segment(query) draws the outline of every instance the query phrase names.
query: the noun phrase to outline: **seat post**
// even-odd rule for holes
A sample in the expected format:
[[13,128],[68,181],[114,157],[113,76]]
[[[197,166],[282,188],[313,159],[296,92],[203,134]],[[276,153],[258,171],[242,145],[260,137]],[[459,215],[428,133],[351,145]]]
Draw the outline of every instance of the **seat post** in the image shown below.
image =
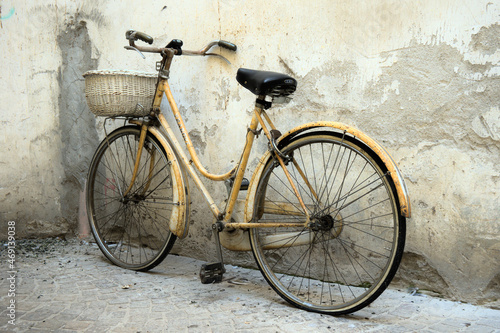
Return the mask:
[[265,100],[266,96],[264,95],[259,95],[256,100],[256,107],[258,107],[265,110],[269,109],[272,105],[272,103],[271,101],[267,101]]

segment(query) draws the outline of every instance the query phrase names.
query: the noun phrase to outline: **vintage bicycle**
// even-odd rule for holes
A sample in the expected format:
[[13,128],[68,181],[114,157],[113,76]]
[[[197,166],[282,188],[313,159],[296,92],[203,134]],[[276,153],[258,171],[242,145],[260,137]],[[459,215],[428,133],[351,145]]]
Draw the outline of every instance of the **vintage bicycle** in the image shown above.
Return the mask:
[[[267,112],[273,104],[286,101],[296,89],[297,81],[286,74],[240,68],[235,76],[238,82],[256,96],[255,108],[246,135],[246,142],[238,163],[226,174],[211,174],[200,161],[168,84],[170,68],[175,56],[191,55],[225,57],[208,51],[217,46],[234,52],[238,48],[232,43],[220,40],[213,41],[197,52],[184,50],[182,40],[173,40],[164,48],[136,45],[137,39],[152,45],[153,38],[141,32],[131,30],[126,33],[129,50],[161,54],[161,60],[157,64],[157,74],[151,75],[132,72],[92,71],[85,74],[87,100],[90,108],[96,115],[123,118],[126,124],[106,135],[95,152],[88,173],[86,196],[90,226],[99,248],[112,263],[127,269],[146,271],[158,265],[168,254],[177,238],[184,238],[188,234],[190,198],[187,176],[191,176],[207,202],[216,222],[212,225],[216,243],[218,262],[203,265],[199,275],[203,283],[221,282],[224,270],[221,245],[234,251],[252,251],[258,267],[269,284],[281,297],[298,308],[321,313],[338,315],[356,311],[368,305],[380,295],[392,280],[400,263],[405,242],[406,218],[410,218],[410,203],[403,177],[391,157],[381,145],[357,129],[337,122],[321,121],[304,124],[281,134]],[[197,173],[211,181],[226,181],[229,193],[223,210],[219,209]],[[244,177],[254,139],[262,132],[268,144],[249,181]],[[189,154],[184,151],[159,107],[165,94]],[[240,191],[246,191],[246,200],[238,200]],[[119,102],[105,99],[119,97]]]

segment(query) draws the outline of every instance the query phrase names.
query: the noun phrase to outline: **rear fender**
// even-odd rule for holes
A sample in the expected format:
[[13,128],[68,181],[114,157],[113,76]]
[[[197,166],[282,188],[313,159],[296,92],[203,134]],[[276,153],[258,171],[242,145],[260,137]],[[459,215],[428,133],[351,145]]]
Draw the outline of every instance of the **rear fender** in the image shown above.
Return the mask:
[[[282,147],[299,135],[306,132],[311,133],[316,130],[323,131],[333,131],[339,133],[344,133],[355,139],[373,151],[387,168],[394,183],[396,189],[399,205],[401,215],[407,218],[411,218],[411,207],[408,192],[402,175],[393,159],[385,149],[377,142],[362,132],[350,126],[337,122],[320,121],[305,124],[294,128],[282,135],[278,140],[278,146]],[[253,215],[253,210],[258,182],[267,163],[272,156],[268,150],[264,155],[259,162],[254,172],[248,189],[245,207],[245,222],[251,222]]]

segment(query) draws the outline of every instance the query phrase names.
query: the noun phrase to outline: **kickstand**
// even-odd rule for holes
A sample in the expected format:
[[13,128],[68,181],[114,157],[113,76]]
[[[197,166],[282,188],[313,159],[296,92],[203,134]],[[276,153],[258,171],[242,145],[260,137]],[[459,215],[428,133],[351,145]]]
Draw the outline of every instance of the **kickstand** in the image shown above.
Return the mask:
[[220,242],[219,233],[222,230],[223,226],[221,222],[216,222],[212,228],[215,239],[217,255],[219,262],[211,263],[207,264],[203,264],[200,270],[200,279],[202,284],[219,283],[222,281],[223,275],[225,272],[223,261],[222,251]]

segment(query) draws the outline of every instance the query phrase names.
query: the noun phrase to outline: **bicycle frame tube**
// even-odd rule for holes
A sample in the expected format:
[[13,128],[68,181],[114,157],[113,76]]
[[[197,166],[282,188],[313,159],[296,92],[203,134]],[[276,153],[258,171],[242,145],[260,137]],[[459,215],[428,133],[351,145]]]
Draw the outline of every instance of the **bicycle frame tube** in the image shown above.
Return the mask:
[[255,115],[252,119],[247,136],[247,141],[239,165],[236,165],[232,170],[225,174],[217,175],[209,173],[203,166],[198,157],[170,89],[168,82],[165,80],[160,80],[157,88],[157,92],[153,105],[153,109],[159,109],[164,92],[168,101],[191,158],[189,159],[182,148],[166,119],[160,112],[158,118],[170,141],[179,155],[196,185],[200,190],[204,196],[212,212],[217,219],[222,220],[223,216],[210,194],[202,182],[192,165],[193,163],[197,170],[206,178],[216,181],[220,181],[235,177],[228,205],[224,219],[225,222],[229,221],[232,214],[243,178],[255,136],[255,132],[259,123]]
[[230,171],[225,174],[217,175],[209,173],[204,167],[201,163],[198,157],[188,133],[175,101],[172,94],[168,82],[165,80],[160,81],[162,90],[164,91],[175,118],[192,160],[191,160],[203,176],[209,179],[216,181],[225,180],[231,178],[235,173],[237,169],[237,166]]
[[221,214],[220,210],[215,203],[215,202],[206,188],[199,178],[189,160],[180,145],[168,123],[163,115],[159,113],[158,118],[170,141],[183,162],[188,172],[193,179],[196,185],[200,190],[204,196],[211,210],[216,218],[219,218]]
[[237,171],[232,187],[231,193],[228,201],[228,205],[226,209],[226,214],[224,218],[224,222],[229,224],[234,209],[241,186],[251,150],[254,140],[258,122],[255,116],[256,112],[254,112],[254,116],[252,118],[251,123],[247,132],[247,138],[245,147],[242,155],[240,164]]
[[[169,85],[167,79],[160,79],[158,83],[157,89],[153,105],[153,110],[158,112],[157,118],[165,131],[168,138],[177,152],[195,183],[202,193],[215,217],[231,227],[244,228],[248,227],[247,223],[231,223],[231,217],[234,210],[246,168],[257,129],[260,123],[268,139],[271,138],[269,131],[265,125],[261,115],[263,114],[271,128],[275,129],[274,125],[267,115],[264,111],[261,105],[257,104],[247,134],[247,138],[243,153],[242,152],[240,163],[230,171],[224,174],[218,175],[210,173],[203,167],[198,157],[188,133],[186,127],[173,96]],[[234,181],[224,216],[218,207],[191,164],[206,178],[216,181],[221,181],[234,177]],[[189,159],[179,143],[165,117],[159,112],[162,99],[164,93],[165,93],[171,109],[191,158]],[[308,212],[302,199],[285,167],[284,162],[278,155],[277,158],[283,168],[306,216],[308,217]],[[256,223],[251,227],[269,227],[272,225]],[[277,224],[274,226],[282,226],[282,224]]]
[[[279,154],[275,154],[275,158],[277,159],[289,182],[293,190],[295,195],[299,201],[299,203],[304,212],[306,216],[306,226],[308,223],[310,217],[302,198],[294,183],[288,170],[285,165],[283,160]],[[256,110],[255,114],[264,131],[270,142],[271,142],[271,135],[269,131],[265,125],[263,120],[261,116],[261,110]],[[266,119],[270,122],[269,117],[265,114]],[[301,171],[301,176],[307,181],[302,172]],[[271,122],[271,126],[275,127],[274,126]]]

